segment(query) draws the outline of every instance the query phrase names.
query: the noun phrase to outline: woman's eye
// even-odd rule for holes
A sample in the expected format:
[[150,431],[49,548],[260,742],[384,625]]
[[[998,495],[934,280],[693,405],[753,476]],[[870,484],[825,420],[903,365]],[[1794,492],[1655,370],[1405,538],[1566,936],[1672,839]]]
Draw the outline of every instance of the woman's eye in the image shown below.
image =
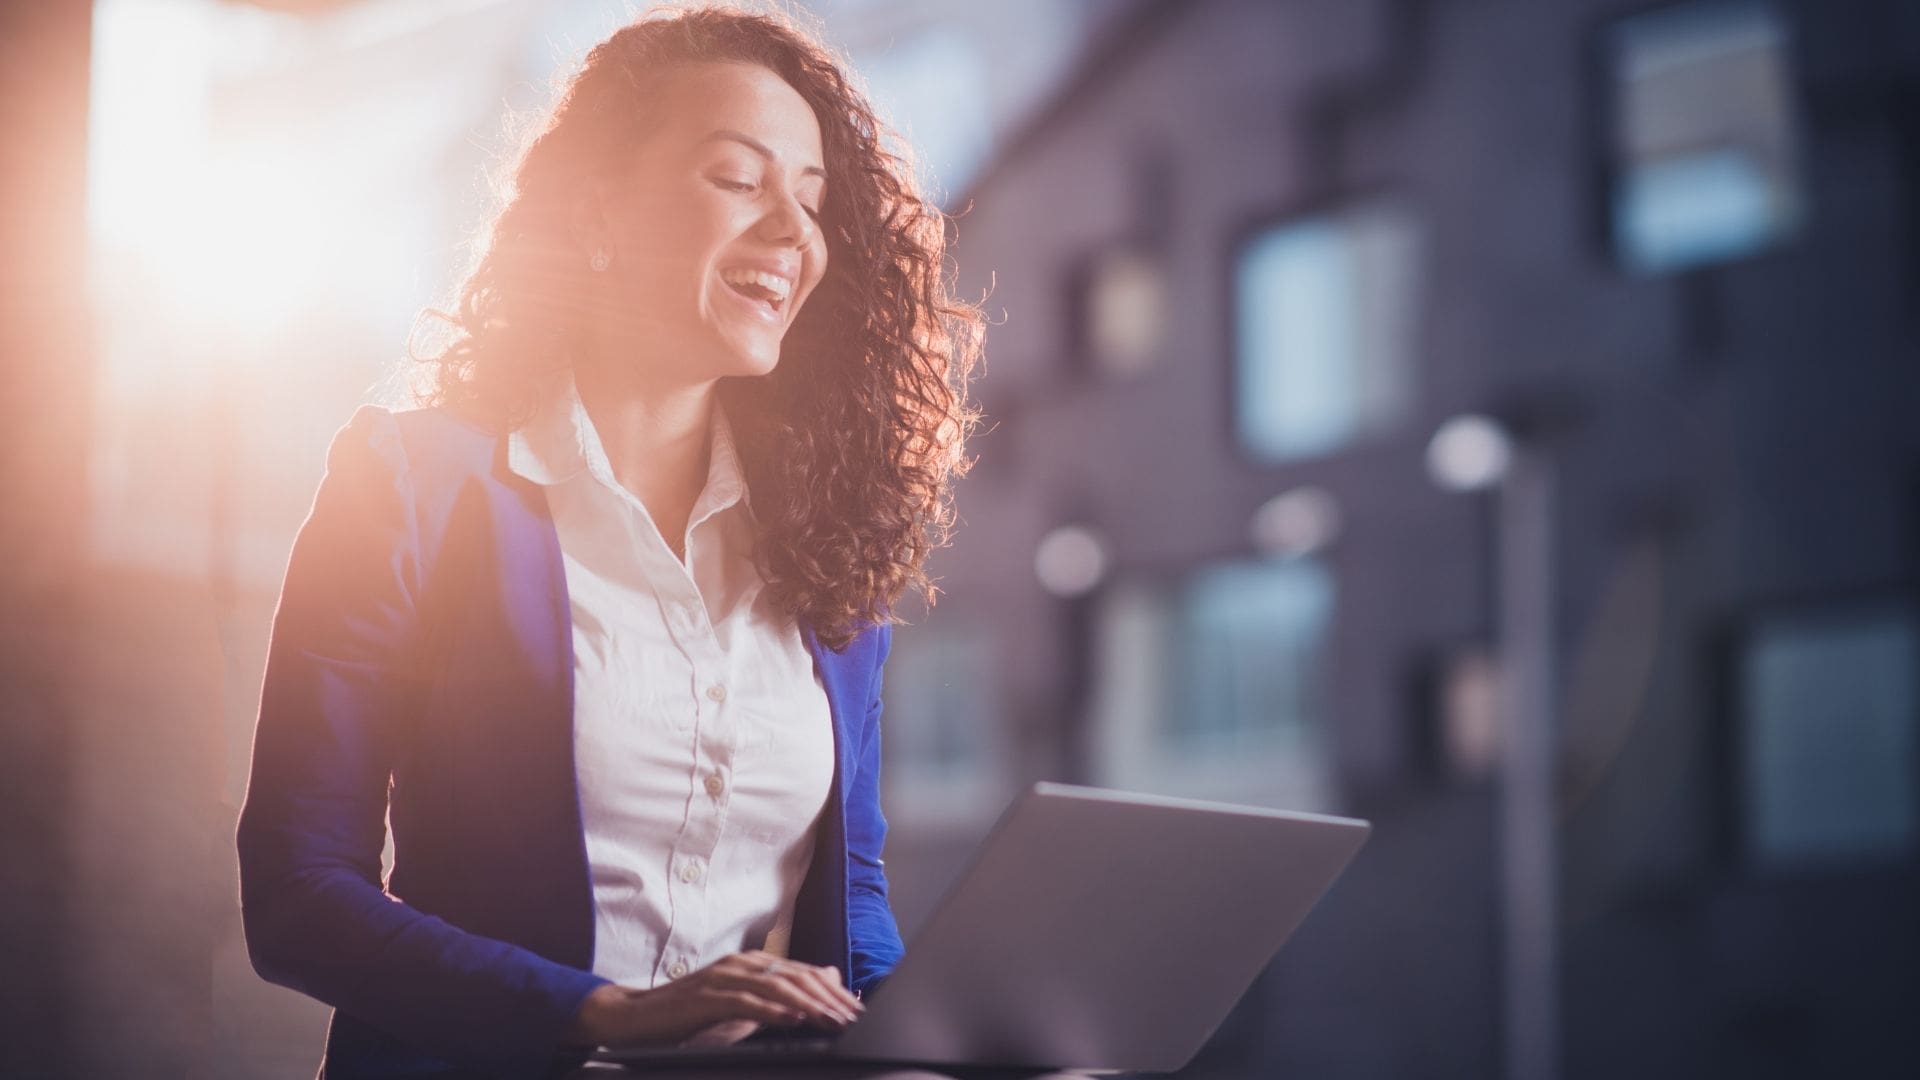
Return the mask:
[[737,180],[725,177],[714,177],[710,179],[714,185],[725,190],[737,192],[747,192],[753,190],[755,185],[750,182]]

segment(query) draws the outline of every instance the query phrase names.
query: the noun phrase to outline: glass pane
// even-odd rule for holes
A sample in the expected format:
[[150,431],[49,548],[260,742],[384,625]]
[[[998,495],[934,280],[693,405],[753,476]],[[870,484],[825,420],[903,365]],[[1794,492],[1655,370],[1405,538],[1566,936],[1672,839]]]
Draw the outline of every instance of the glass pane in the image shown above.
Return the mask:
[[1136,375],[1152,365],[1164,345],[1166,320],[1166,278],[1159,256],[1139,249],[1117,248],[1104,252],[1093,265],[1088,279],[1085,315],[1089,345],[1095,365],[1105,373],[1117,376]]
[[1404,416],[1410,400],[1411,359],[1417,312],[1417,243],[1411,218],[1398,207],[1379,203],[1288,223],[1262,233],[1245,246],[1236,269],[1237,425],[1242,446],[1257,459],[1276,462],[1325,454],[1356,439],[1391,428]]
[[1336,589],[1328,568],[1311,560],[1225,562],[1171,582],[1120,582],[1103,594],[1097,613],[1092,702],[1094,779],[1104,785],[1172,795],[1220,799],[1301,810],[1338,811],[1340,804],[1322,733],[1326,726],[1325,673]]
[[1315,561],[1229,564],[1202,571],[1187,584],[1179,603],[1179,677],[1165,713],[1166,731],[1174,738],[1202,744],[1233,745],[1249,734],[1314,727],[1320,712],[1320,661],[1332,611],[1333,589],[1330,575]]
[[1793,229],[1801,212],[1788,58],[1789,38],[1784,22],[1770,5],[1749,0],[1716,0],[1685,5],[1627,19],[1616,25],[1611,36],[1616,120],[1614,143],[1618,176],[1613,197],[1613,232],[1621,258],[1632,269],[1655,272],[1742,256],[1770,245]]
[[883,695],[886,707],[885,745],[889,767],[924,778],[965,776],[988,765],[995,697],[995,674],[989,641],[978,634],[901,628],[887,662]]
[[1457,780],[1476,781],[1491,778],[1499,769],[1502,746],[1501,681],[1497,658],[1491,648],[1483,645],[1460,649],[1444,658],[1437,688],[1443,759],[1448,774]]
[[1916,771],[1920,758],[1915,732],[1920,710],[1915,663],[1920,653],[1920,637],[1910,616],[1893,613],[1780,620],[1757,629],[1743,658],[1741,682],[1744,703],[1742,761],[1749,854],[1758,863],[1775,866],[1901,856],[1913,850],[1916,828]]

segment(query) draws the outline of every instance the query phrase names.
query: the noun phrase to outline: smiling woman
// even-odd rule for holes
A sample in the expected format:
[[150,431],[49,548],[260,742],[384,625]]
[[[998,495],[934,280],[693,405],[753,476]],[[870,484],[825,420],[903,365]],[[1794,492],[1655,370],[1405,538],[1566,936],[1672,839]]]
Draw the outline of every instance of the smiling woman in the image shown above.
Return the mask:
[[[276,617],[239,844],[248,947],[261,974],[335,1005],[325,1076],[541,1076],[586,1046],[738,1038],[762,1023],[843,1028],[900,956],[880,855],[878,692],[894,602],[909,588],[931,592],[922,565],[949,525],[949,487],[975,416],[964,389],[979,348],[980,314],[952,297],[942,270],[944,222],[832,56],[782,19],[704,8],[642,19],[595,48],[515,170],[513,190],[446,323],[453,334],[427,364],[420,410],[363,409],[336,440],[315,506],[295,545]],[[394,869],[383,884],[379,854],[390,822]]]
[[[832,55],[782,20],[707,10],[640,21],[595,47],[513,172],[509,196],[450,314],[453,342],[434,357],[427,401],[506,428],[524,424],[554,392],[551,376],[560,370],[646,380],[700,372],[770,376],[720,383],[717,391],[736,430],[766,530],[763,552],[772,586],[833,645],[882,615],[884,597],[927,584],[919,568],[950,522],[947,481],[963,466],[962,446],[975,418],[964,396],[984,322],[977,308],[954,298],[943,270],[945,219],[918,191],[910,163]],[[751,334],[718,318],[716,270],[763,270],[794,289],[777,320]],[[796,275],[814,274],[820,295]]]

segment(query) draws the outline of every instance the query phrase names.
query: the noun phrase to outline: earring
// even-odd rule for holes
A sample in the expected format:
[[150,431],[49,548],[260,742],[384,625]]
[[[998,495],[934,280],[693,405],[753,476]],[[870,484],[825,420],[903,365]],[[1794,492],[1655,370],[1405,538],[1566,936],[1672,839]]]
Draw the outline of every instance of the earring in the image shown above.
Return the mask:
[[596,248],[589,259],[589,266],[593,272],[603,272],[607,270],[610,264],[610,259],[604,249]]

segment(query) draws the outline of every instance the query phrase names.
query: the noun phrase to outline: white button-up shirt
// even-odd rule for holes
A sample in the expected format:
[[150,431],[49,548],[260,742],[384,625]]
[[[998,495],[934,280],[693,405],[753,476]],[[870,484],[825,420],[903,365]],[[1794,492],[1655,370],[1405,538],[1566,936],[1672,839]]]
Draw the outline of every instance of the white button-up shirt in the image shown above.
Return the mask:
[[721,408],[713,410],[708,475],[688,522],[684,564],[674,555],[642,502],[619,483],[571,379],[562,379],[535,420],[509,438],[509,466],[544,487],[560,541],[572,614],[575,760],[595,910],[594,972],[623,985],[651,987],[747,947],[784,952],[795,898],[811,859],[816,821],[825,804],[835,762],[828,702],[797,626],[767,604],[752,554],[753,522],[737,452]]

